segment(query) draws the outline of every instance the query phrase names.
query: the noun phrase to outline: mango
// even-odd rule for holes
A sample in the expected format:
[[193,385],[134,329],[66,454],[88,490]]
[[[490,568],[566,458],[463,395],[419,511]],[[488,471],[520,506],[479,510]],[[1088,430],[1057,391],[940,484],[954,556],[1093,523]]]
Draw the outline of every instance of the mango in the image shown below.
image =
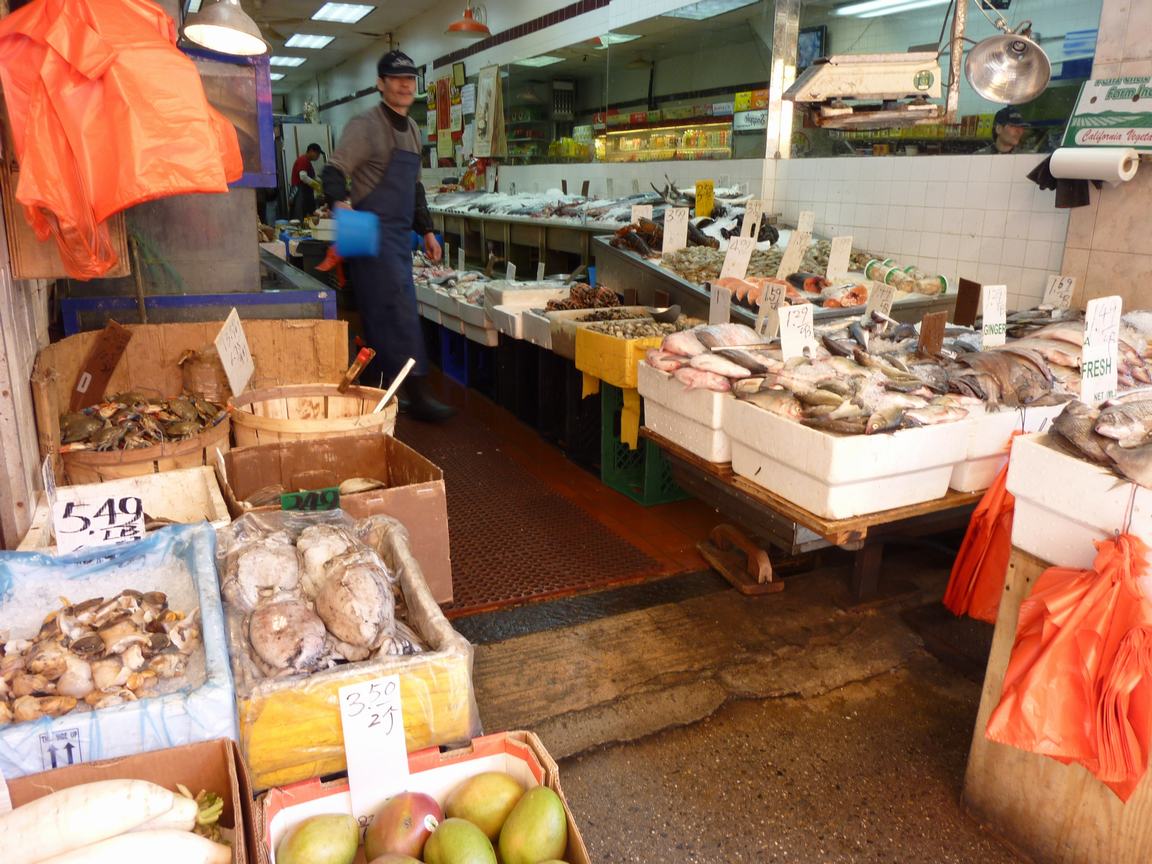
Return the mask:
[[534,864],[551,859],[556,860],[565,853],[567,842],[567,822],[563,802],[554,791],[544,786],[537,786],[526,792],[510,813],[500,833],[499,848],[503,864]]
[[445,816],[460,818],[470,821],[482,830],[490,840],[495,842],[506,819],[524,793],[522,785],[511,775],[501,772],[485,772],[469,778],[452,790],[445,802]]
[[396,853],[416,858],[420,857],[427,839],[444,816],[436,799],[426,794],[415,792],[403,792],[387,800],[366,830],[364,841],[366,858],[371,861],[388,853]]
[[351,864],[356,855],[359,844],[359,825],[356,819],[349,815],[327,814],[307,818],[293,828],[281,840],[276,849],[276,864]]
[[421,864],[420,860],[405,855],[394,853],[388,853],[372,860],[369,864]]
[[496,864],[496,856],[492,844],[479,828],[466,820],[455,818],[450,818],[442,822],[427,841],[424,850],[424,864]]

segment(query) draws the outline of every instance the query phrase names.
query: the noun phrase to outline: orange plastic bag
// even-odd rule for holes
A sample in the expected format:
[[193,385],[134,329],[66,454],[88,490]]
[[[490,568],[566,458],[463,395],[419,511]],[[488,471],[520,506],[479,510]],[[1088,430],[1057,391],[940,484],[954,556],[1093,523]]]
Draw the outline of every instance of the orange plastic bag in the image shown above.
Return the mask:
[[945,606],[957,616],[966,614],[975,619],[995,624],[1011,551],[1011,536],[1014,512],[1014,496],[1006,489],[1007,463],[998,474],[973,512],[967,531],[952,569],[949,582],[943,600]]
[[1043,573],[1020,609],[1017,636],[1005,676],[1000,703],[991,715],[986,732],[988,739],[1086,767],[1126,802],[1145,774],[1152,737],[1152,606],[1139,583],[1146,567],[1147,547],[1133,535],[1120,535],[1114,540],[1096,542],[1098,551],[1092,571],[1052,568]]
[[196,66],[176,48],[175,24],[161,8],[148,0],[38,0],[0,20],[0,71],[20,173],[16,195],[39,238],[55,237],[69,274],[84,279],[101,275],[117,263],[104,222],[112,215],[132,205],[160,197],[197,192],[227,192],[227,183],[240,177],[243,169],[235,128],[208,104]]
[[325,257],[322,262],[317,265],[315,269],[322,272],[334,271],[338,286],[342,288],[346,286],[346,277],[343,262],[345,261],[336,251],[334,244],[329,247]]

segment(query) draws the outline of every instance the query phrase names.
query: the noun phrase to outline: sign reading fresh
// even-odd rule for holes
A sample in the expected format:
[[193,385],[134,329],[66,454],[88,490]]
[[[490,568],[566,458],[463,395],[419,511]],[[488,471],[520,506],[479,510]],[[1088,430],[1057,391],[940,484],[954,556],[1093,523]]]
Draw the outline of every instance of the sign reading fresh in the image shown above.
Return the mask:
[[1121,147],[1152,151],[1152,77],[1123,77],[1091,80],[1083,84],[1073,115],[1066,128],[1062,147]]

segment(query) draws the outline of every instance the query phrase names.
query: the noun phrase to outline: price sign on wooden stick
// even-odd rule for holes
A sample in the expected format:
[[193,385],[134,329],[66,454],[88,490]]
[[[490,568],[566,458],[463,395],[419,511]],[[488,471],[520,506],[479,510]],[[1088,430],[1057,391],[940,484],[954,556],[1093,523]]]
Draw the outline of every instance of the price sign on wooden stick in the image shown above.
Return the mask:
[[756,330],[767,342],[775,339],[779,332],[779,309],[784,302],[785,292],[785,285],[775,282],[766,284],[764,292],[761,296],[756,324]]

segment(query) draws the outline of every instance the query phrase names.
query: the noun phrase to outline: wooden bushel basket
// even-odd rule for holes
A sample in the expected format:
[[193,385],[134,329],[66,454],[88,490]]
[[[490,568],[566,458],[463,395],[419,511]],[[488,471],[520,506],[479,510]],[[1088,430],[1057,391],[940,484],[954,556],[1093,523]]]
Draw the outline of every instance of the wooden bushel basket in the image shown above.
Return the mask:
[[333,437],[376,431],[386,435],[393,435],[398,408],[395,397],[377,414],[371,413],[385,393],[382,389],[362,386],[348,388],[343,394],[333,385],[316,383],[286,386],[246,392],[232,398],[230,402],[235,443],[237,447],[273,442]]
[[64,471],[69,484],[95,483],[161,472],[179,468],[210,467],[215,464],[215,451],[227,452],[229,448],[230,421],[226,416],[222,421],[189,438],[138,449],[109,451],[81,450],[62,453]]

